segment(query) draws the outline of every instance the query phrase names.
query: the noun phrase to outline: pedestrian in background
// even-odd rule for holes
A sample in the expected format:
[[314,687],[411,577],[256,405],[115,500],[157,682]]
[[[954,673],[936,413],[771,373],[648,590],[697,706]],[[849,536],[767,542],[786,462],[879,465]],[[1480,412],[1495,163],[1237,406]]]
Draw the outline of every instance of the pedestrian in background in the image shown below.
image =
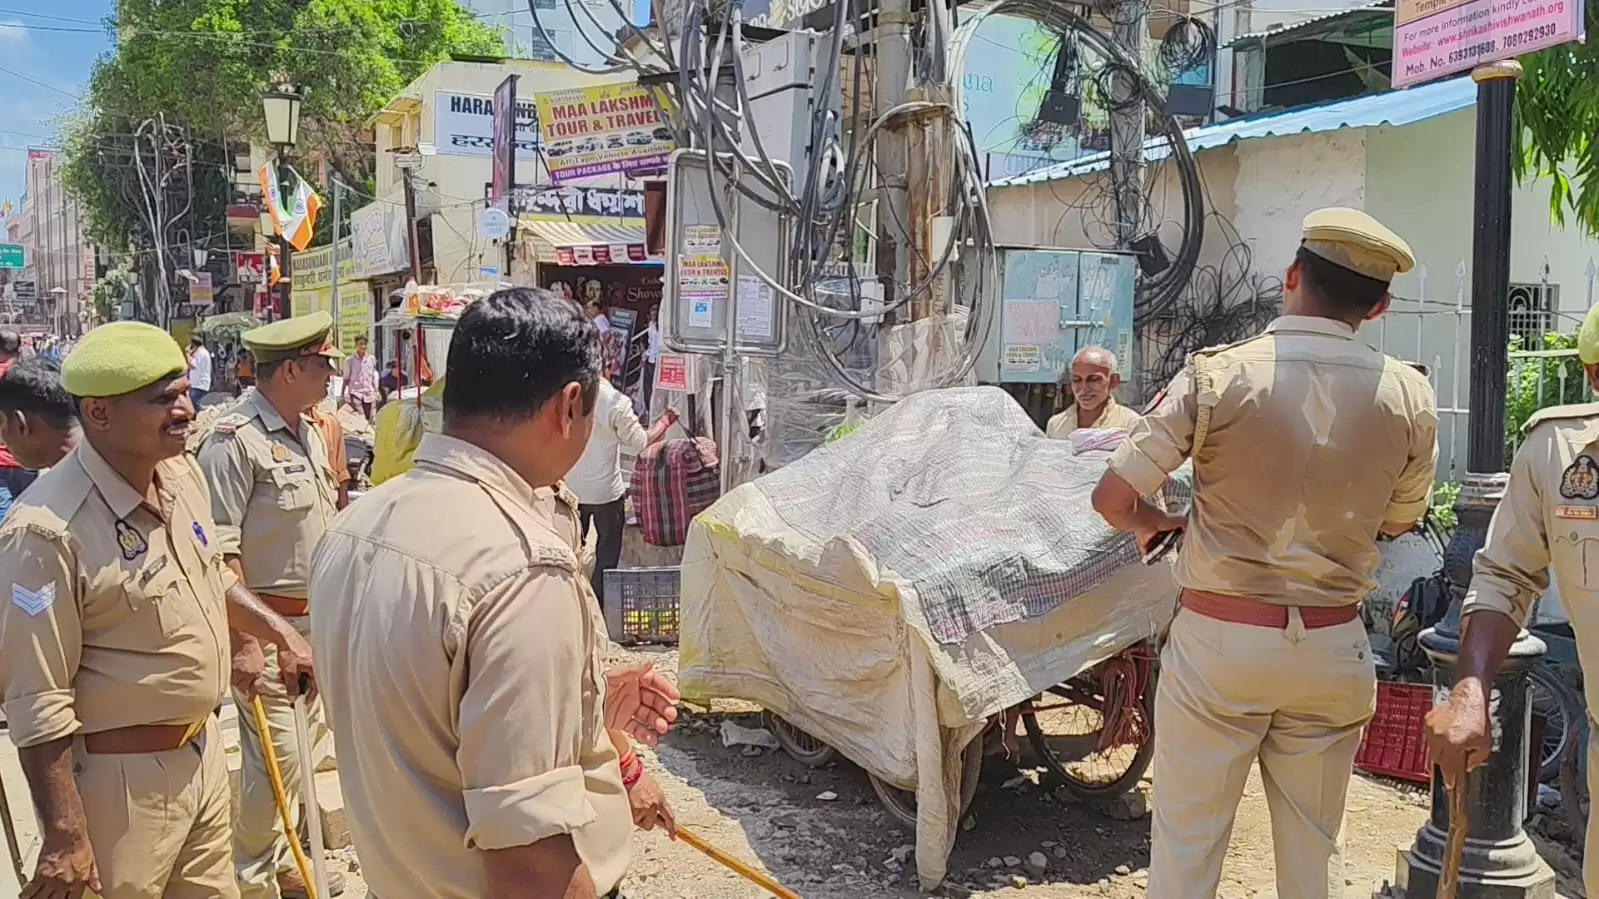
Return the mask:
[[[26,469],[7,446],[0,446],[0,522],[5,519],[14,501],[37,477],[37,472]],[[20,359],[22,342],[20,334],[12,328],[2,328],[0,332],[0,378]]]
[[62,386],[60,364],[42,356],[14,363],[0,378],[0,439],[22,466],[37,471],[53,467],[77,445],[81,436],[75,402]]
[[212,385],[212,357],[205,345],[203,336],[195,332],[190,338],[189,366],[190,398],[197,410],[203,398],[210,392]]
[[620,560],[625,522],[624,499],[626,487],[621,468],[621,454],[623,450],[635,456],[663,438],[678,416],[672,409],[647,432],[636,415],[627,397],[602,377],[595,402],[593,431],[582,454],[566,477],[566,485],[578,498],[582,540],[586,543],[592,522],[596,533],[595,563],[591,575],[591,586],[602,608],[605,602],[603,572],[617,567]]
[[375,357],[368,354],[368,337],[357,337],[355,353],[346,360],[343,377],[344,381],[345,400],[358,409],[369,422],[373,420],[379,397],[379,378]]
[[[1251,767],[1258,761],[1271,816],[1278,896],[1323,899],[1345,893],[1342,848],[1345,799],[1363,727],[1375,711],[1375,667],[1358,606],[1375,587],[1378,536],[1410,531],[1428,509],[1437,456],[1435,398],[1425,374],[1357,340],[1357,327],[1387,311],[1391,278],[1415,265],[1406,242],[1363,211],[1330,207],[1307,215],[1297,256],[1284,275],[1284,313],[1258,337],[1192,356],[1159,405],[1134,425],[1093,493],[1093,505],[1113,527],[1133,533],[1145,550],[1165,531],[1187,529],[1177,568],[1181,603],[1161,656],[1161,681],[1156,700],[1153,778],[1156,785],[1148,894],[1159,899],[1208,899],[1215,897],[1236,811]],[[1193,507],[1185,521],[1147,502],[1186,458],[1193,461]]]
[[629,744],[629,738],[654,743],[675,718],[676,689],[646,665],[604,673],[599,657],[606,632],[576,558],[575,500],[560,485],[589,439],[601,379],[598,331],[574,304],[538,288],[499,291],[468,306],[454,329],[447,359],[443,432],[424,435],[411,470],[377,488],[338,516],[314,555],[311,578],[313,634],[344,768],[341,772],[352,834],[373,894],[412,899],[467,897],[588,897],[613,895],[628,866],[632,828],[675,827],[664,797]]

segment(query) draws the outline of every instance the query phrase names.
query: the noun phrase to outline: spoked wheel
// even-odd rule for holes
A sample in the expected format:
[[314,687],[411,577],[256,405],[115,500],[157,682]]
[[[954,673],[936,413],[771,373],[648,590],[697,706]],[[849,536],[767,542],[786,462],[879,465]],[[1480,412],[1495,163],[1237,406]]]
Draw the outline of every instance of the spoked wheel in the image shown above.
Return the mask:
[[1074,795],[1091,800],[1106,799],[1132,790],[1147,769],[1153,754],[1155,677],[1152,659],[1126,653],[1021,705],[1022,717],[1029,741],[1041,764]]
[[1581,703],[1571,689],[1561,681],[1556,670],[1550,665],[1536,664],[1529,671],[1528,701],[1534,712],[1545,720],[1544,738],[1538,759],[1538,778],[1540,782],[1552,782],[1560,776],[1561,763],[1569,752],[1574,752],[1580,741],[1580,729],[1585,712]]
[[[887,783],[868,773],[868,778],[874,791],[881,802],[894,818],[908,828],[915,829],[917,820],[917,802],[915,792],[901,789]],[[983,741],[980,735],[968,744],[962,754],[962,767],[959,797],[960,801],[959,816],[964,816],[973,801],[980,776],[983,757],[982,745]]]
[[779,716],[769,711],[764,711],[763,716],[767,727],[773,734],[786,753],[798,761],[810,767],[821,767],[835,760],[838,756],[837,751],[832,747],[791,724]]

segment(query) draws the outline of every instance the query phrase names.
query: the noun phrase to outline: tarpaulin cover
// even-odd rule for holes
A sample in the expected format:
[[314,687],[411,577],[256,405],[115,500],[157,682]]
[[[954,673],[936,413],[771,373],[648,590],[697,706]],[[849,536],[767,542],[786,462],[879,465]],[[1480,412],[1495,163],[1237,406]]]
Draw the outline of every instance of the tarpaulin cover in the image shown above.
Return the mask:
[[[830,745],[880,779],[918,794],[918,876],[929,889],[941,881],[956,829],[961,749],[982,730],[986,719],[1164,630],[1174,610],[1176,589],[1171,561],[1143,567],[1128,539],[1114,533],[1091,508],[1090,495],[1109,458],[1104,450],[1074,453],[1071,442],[1047,439],[1008,395],[992,387],[927,391],[900,402],[849,435],[727,495],[694,520],[683,556],[680,682],[690,699],[735,698],[758,703]],[[1173,491],[1186,493],[1186,468]]]

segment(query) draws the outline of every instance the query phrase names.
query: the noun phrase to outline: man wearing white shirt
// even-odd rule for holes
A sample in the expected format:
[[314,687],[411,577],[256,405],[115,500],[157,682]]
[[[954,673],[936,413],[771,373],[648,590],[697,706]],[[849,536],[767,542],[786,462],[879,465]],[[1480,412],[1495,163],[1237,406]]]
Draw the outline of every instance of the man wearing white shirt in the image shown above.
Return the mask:
[[647,342],[644,358],[644,364],[639,394],[645,417],[648,417],[653,399],[653,389],[662,349],[662,342],[657,318],[659,306],[649,309],[649,318],[646,330]]
[[578,498],[583,540],[587,540],[591,520],[597,532],[596,558],[591,580],[595,595],[604,608],[603,572],[619,565],[624,523],[623,499],[625,487],[621,469],[621,453],[624,448],[636,456],[661,438],[677,418],[675,411],[670,411],[647,432],[635,414],[627,397],[602,378],[596,399],[593,431],[585,449],[565,479],[565,484]]
[[210,392],[212,384],[212,358],[204,343],[204,338],[197,333],[190,336],[191,350],[189,356],[190,368],[189,372],[190,394],[193,405],[198,409],[202,398]]

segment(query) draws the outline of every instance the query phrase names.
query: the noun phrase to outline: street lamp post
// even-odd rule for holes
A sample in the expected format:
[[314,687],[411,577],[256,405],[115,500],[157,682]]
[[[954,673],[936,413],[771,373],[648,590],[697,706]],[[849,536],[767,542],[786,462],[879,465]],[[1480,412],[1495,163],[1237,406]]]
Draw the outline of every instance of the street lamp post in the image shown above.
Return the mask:
[[[262,95],[263,107],[268,141],[276,150],[277,176],[281,211],[286,212],[286,206],[293,203],[293,190],[288,159],[289,152],[297,142],[302,95],[289,84],[281,84]],[[278,236],[280,276],[280,315],[286,318],[292,314],[292,246],[280,227]]]
[[[1471,73],[1478,86],[1475,159],[1476,179],[1472,290],[1472,355],[1467,473],[1458,498],[1456,533],[1445,553],[1444,572],[1453,596],[1447,616],[1437,626],[1420,633],[1418,641],[1432,662],[1435,697],[1447,695],[1455,683],[1460,640],[1462,601],[1472,575],[1472,558],[1485,541],[1488,525],[1507,485],[1504,435],[1508,333],[1508,293],[1511,226],[1511,163],[1514,96],[1522,66],[1510,59],[1481,66]],[[1494,750],[1487,763],[1464,779],[1469,823],[1460,873],[1459,896],[1480,899],[1553,899],[1555,877],[1522,828],[1527,802],[1529,732],[1528,671],[1546,651],[1541,641],[1522,631],[1490,688]],[[1435,896],[1442,878],[1447,837],[1452,825],[1447,794],[1434,768],[1431,815],[1409,849],[1400,852],[1396,879],[1409,899]]]

